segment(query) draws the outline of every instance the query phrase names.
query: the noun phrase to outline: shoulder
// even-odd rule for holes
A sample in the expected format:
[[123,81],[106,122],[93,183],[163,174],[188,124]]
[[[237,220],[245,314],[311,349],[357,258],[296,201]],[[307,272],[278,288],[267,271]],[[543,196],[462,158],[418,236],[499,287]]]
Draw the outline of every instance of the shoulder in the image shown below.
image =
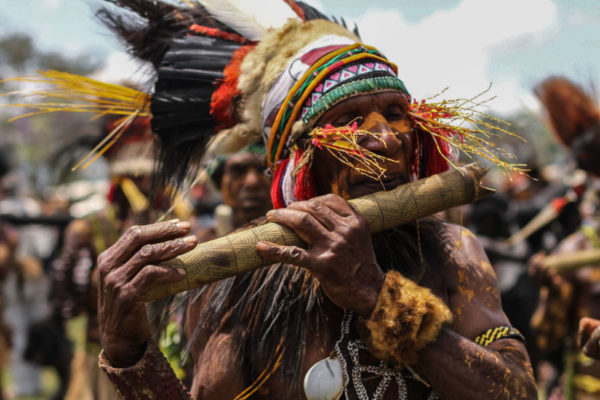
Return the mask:
[[[245,376],[241,368],[237,350],[238,346],[234,341],[230,325],[226,321],[230,320],[229,310],[223,315],[212,308],[211,300],[223,292],[222,281],[205,286],[204,290],[196,292],[189,301],[186,312],[186,333],[191,342],[190,347],[191,355],[195,365],[193,382],[191,391],[195,398],[233,398],[246,388]],[[221,318],[213,319],[205,313],[218,314]],[[227,303],[227,298],[223,303]]]
[[475,235],[468,229],[462,226],[448,223],[449,224],[445,224],[447,237],[449,238],[449,244],[451,247],[450,252],[456,261],[462,261],[462,263],[474,260],[476,257],[485,256],[485,252],[481,244]]

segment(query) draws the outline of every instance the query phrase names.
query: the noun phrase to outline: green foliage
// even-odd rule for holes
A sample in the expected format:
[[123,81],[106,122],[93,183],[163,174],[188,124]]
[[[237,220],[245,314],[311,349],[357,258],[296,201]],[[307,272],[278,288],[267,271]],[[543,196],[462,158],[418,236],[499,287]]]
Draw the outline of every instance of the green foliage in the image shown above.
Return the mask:
[[179,379],[183,379],[185,376],[185,372],[182,361],[184,358],[184,346],[181,335],[179,326],[174,322],[170,321],[167,326],[165,331],[159,340],[159,347],[163,353]]

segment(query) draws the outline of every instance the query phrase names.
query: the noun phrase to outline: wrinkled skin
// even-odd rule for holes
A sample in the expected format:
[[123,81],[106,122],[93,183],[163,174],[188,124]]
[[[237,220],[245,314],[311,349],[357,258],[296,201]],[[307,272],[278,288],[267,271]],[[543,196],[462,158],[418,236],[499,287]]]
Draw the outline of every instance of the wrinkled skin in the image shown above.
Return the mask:
[[[353,310],[367,319],[375,306],[385,276],[376,262],[365,219],[354,212],[344,199],[392,187],[408,181],[413,142],[407,115],[408,103],[404,95],[392,91],[351,98],[335,106],[322,117],[318,124],[343,125],[360,116],[358,128],[383,133],[382,141],[364,138],[362,146],[398,161],[387,165],[389,171],[381,182],[369,182],[348,167],[339,164],[325,152],[316,152],[313,169],[320,197],[291,205],[287,208],[269,212],[268,219],[290,226],[308,243],[307,249],[261,242],[256,248],[266,259],[300,265],[317,277],[332,304],[325,307],[328,317],[321,327],[321,343],[307,343],[305,360],[300,367],[303,375],[311,365],[329,355],[338,336],[342,308]],[[470,340],[488,329],[502,325],[510,325],[502,311],[494,274],[481,247],[473,236],[457,227],[450,227],[448,232],[454,245],[446,264],[427,272],[419,284],[428,287],[447,304],[454,314],[454,323],[441,331],[437,339],[421,352],[415,370],[430,383],[442,399],[535,399],[536,393],[528,357],[523,344],[512,339],[500,340],[483,349]],[[144,293],[152,286],[181,279],[180,272],[156,267],[156,262],[183,253],[191,248],[179,239],[188,232],[172,223],[135,228],[101,256],[101,277],[100,309],[105,354],[114,366],[129,366],[140,360],[149,336],[142,300]],[[227,326],[213,331],[201,330],[192,352],[196,367],[192,393],[197,398],[233,398],[249,385],[229,349],[231,337]],[[289,384],[279,373],[274,373],[255,398],[291,398],[286,395]],[[194,316],[202,312],[202,297],[188,307],[188,326],[195,326]],[[424,388],[411,394],[411,398],[425,398],[428,391]],[[305,395],[298,393],[294,398],[302,399]]]
[[[151,225],[130,227],[116,243],[98,257],[99,281],[99,303],[98,310],[102,345],[113,365],[118,367],[130,365],[142,355],[150,333],[143,296],[151,287],[180,280],[184,275],[183,271],[156,265],[162,261],[175,257],[192,249],[197,241],[195,236],[182,237],[190,232],[190,222],[170,221]],[[116,264],[120,268],[113,268]]]

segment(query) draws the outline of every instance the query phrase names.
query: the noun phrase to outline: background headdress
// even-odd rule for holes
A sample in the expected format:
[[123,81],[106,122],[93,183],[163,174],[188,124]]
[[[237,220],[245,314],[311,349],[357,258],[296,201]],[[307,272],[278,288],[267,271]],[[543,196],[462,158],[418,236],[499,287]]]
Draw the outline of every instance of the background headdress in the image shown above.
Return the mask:
[[588,94],[582,87],[566,78],[562,77],[550,77],[540,83],[535,89],[535,93],[542,103],[547,112],[552,128],[557,137],[562,144],[569,146],[573,140],[586,131],[592,128],[600,125],[600,110],[597,103],[592,95]]

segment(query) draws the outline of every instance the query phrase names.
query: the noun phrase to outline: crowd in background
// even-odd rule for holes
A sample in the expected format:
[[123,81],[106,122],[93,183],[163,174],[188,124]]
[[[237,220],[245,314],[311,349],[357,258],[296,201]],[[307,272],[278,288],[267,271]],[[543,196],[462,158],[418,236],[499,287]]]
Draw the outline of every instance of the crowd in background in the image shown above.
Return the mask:
[[[226,234],[265,214],[271,207],[269,200],[269,179],[264,173],[264,149],[251,147],[229,158],[211,160],[188,187],[179,192],[151,193],[150,177],[152,153],[148,122],[141,119],[134,125],[129,139],[106,154],[107,168],[101,185],[85,180],[44,192],[45,197],[28,191],[17,160],[5,152],[0,155],[0,278],[1,282],[0,365],[5,372],[0,398],[21,398],[25,396],[49,396],[53,398],[90,399],[115,398],[108,383],[96,367],[99,348],[96,315],[95,257],[132,224],[151,223],[166,216],[192,221],[193,229],[201,242]],[[593,170],[577,169],[577,154],[567,151],[553,162],[541,164],[544,149],[536,149],[534,140],[518,146],[515,151],[529,169],[527,175],[491,175],[489,184],[498,191],[492,196],[467,206],[447,211],[442,218],[468,227],[481,241],[498,278],[504,310],[513,324],[524,335],[535,372],[541,398],[600,398],[600,369],[578,349],[578,323],[583,316],[600,317],[600,269],[586,268],[558,273],[543,266],[543,255],[555,252],[572,238],[582,238],[593,247],[600,247],[598,232],[600,181]],[[174,311],[167,329],[160,340],[161,347],[182,379],[190,376],[184,337],[178,323],[181,316]],[[41,372],[50,369],[56,378],[49,395]],[[99,130],[105,133],[115,121],[102,121]],[[572,140],[563,138],[560,142],[573,152]],[[575,252],[586,246],[576,246],[560,251]]]

